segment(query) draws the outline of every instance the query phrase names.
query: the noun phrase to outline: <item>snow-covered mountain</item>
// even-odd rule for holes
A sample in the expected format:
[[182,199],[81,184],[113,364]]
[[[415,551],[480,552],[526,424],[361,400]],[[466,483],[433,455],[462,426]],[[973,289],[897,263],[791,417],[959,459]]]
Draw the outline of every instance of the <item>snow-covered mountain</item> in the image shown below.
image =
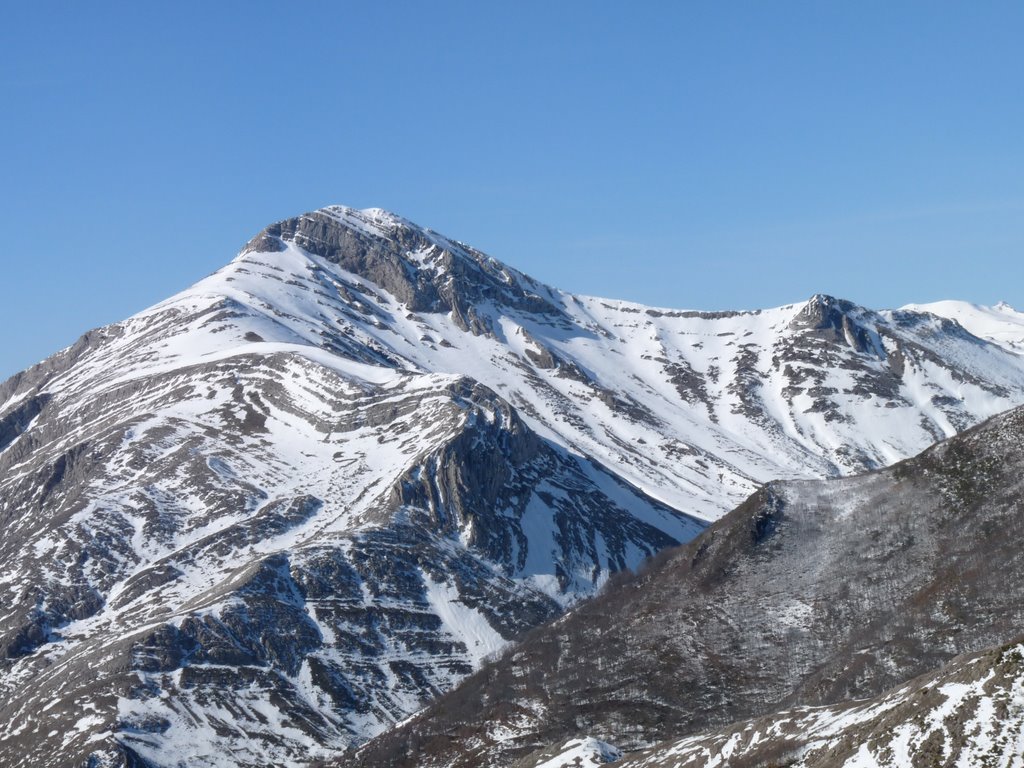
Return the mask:
[[405,718],[524,631],[550,620],[619,571],[693,536],[768,479],[834,476],[884,466],[1024,400],[1024,315],[955,303],[877,313],[825,295],[774,310],[710,313],[668,310],[567,294],[538,283],[475,250],[383,211],[332,207],[276,224],[259,233],[227,267],[148,311],[83,336],[80,342],[0,385],[0,763],[6,766],[103,764],[267,765],[328,758]]

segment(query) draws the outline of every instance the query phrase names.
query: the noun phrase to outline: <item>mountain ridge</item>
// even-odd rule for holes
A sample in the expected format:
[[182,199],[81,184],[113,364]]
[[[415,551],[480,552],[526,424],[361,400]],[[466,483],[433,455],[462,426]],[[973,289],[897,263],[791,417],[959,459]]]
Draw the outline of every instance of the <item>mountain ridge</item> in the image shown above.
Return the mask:
[[[73,345],[0,385],[0,517],[9,531],[1,546],[0,723],[39,722],[0,738],[0,756],[14,767],[42,759],[159,762],[161,751],[178,749],[209,765],[262,764],[331,757],[404,719],[521,633],[548,620],[661,549],[689,539],[769,479],[836,476],[888,464],[1024,399],[1024,359],[1011,348],[1015,323],[988,324],[1003,342],[986,341],[933,314],[908,310],[875,312],[830,297],[771,310],[711,313],[659,309],[557,292],[467,246],[383,212],[333,207],[271,225],[224,267],[192,287],[119,323],[89,332]],[[82,720],[82,701],[96,705]]]

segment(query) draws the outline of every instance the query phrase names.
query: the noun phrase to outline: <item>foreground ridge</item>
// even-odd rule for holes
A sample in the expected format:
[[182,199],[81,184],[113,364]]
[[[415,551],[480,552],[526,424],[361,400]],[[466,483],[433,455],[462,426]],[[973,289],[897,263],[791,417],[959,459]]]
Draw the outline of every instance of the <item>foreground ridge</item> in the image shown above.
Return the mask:
[[[705,768],[717,765],[758,765],[783,764],[797,768],[825,768],[829,766],[875,766],[889,768],[923,764],[956,764],[1006,767],[1019,765],[1024,748],[1024,645],[1019,639],[1002,647],[959,658],[940,669],[874,699],[827,708],[800,707],[710,733],[666,743],[614,762],[617,768]],[[618,751],[593,739],[577,740],[523,765],[527,767],[572,765],[575,759],[594,766],[622,756]]]

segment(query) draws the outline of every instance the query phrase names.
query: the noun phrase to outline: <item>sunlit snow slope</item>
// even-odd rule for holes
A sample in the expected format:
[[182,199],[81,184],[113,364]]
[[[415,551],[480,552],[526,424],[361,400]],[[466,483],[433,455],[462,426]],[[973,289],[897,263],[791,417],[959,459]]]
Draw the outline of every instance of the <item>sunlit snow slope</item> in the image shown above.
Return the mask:
[[470,377],[498,392],[542,436],[615,469],[616,473],[668,504],[712,521],[766,479],[831,475],[884,466],[1021,401],[1024,390],[1024,359],[1015,351],[1024,341],[1024,316],[1003,305],[992,310],[950,301],[915,309],[875,312],[826,296],[772,310],[707,313],[655,309],[620,301],[574,296],[543,285],[475,251],[383,211],[330,208],[293,221],[288,231],[259,237],[226,268],[151,311],[159,315],[180,307],[219,306],[240,315],[214,332],[183,328],[176,338],[191,351],[186,356],[172,344],[135,373],[246,352],[264,354],[267,342],[300,345],[295,351],[312,358],[318,349],[333,356],[422,373],[448,373]]
[[769,311],[711,313],[673,311],[567,294],[547,287],[472,249],[383,211],[333,207],[271,225],[223,269],[148,311],[100,330],[0,386],[0,743],[0,763],[11,766],[145,760],[155,765],[267,765],[328,757],[398,721],[453,684],[518,633],[553,618],[616,571],[695,534],[767,479],[830,476],[888,464],[1024,399],[1023,316],[1004,307],[986,312],[984,328],[971,335],[971,319],[944,306],[877,313],[827,296]]

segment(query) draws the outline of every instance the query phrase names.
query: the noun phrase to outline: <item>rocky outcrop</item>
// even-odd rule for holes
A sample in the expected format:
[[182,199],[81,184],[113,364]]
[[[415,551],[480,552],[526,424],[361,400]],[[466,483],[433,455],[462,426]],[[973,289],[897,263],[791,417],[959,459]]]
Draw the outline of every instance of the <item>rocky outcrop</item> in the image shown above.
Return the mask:
[[545,316],[556,322],[569,322],[560,308],[543,296],[545,288],[472,249],[415,226],[383,211],[356,212],[345,209],[327,208],[273,224],[251,240],[243,252],[270,252],[283,249],[285,243],[293,243],[349,272],[359,275],[390,294],[414,312],[450,312],[458,327],[477,335],[491,331],[485,316],[478,314],[476,306],[492,302],[499,306]]
[[791,322],[790,327],[794,329],[803,329],[817,333],[823,338],[838,343],[846,344],[858,353],[884,356],[879,339],[871,330],[860,322],[858,315],[866,314],[852,303],[822,294],[815,294]]

